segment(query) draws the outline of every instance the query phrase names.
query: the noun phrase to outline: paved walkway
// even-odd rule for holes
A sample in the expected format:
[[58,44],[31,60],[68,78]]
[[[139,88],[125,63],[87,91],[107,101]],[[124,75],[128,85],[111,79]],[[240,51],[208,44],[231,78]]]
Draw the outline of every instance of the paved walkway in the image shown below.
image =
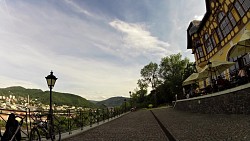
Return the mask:
[[[176,140],[187,141],[228,141],[232,140],[233,141],[250,141],[250,115],[213,115],[193,113],[180,111],[170,108],[163,108],[161,109],[155,109],[151,111],[149,110],[143,110],[132,112],[112,121],[99,126],[94,128],[72,137],[63,140],[66,141],[165,141],[171,140],[166,132],[166,129]],[[156,122],[158,118],[159,122]]]

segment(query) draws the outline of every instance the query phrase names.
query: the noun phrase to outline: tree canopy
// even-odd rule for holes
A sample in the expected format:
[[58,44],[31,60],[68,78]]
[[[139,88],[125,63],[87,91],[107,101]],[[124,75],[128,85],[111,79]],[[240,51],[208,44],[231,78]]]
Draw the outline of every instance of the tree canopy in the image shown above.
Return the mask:
[[[142,68],[140,73],[142,78],[138,80],[138,85],[139,89],[137,88],[134,90],[132,99],[136,99],[137,103],[139,102],[140,105],[145,105],[154,103],[154,100],[156,100],[157,104],[170,103],[174,98],[175,94],[177,94],[179,99],[183,97],[182,90],[182,82],[191,74],[195,71],[193,65],[191,64],[194,64],[188,60],[190,59],[186,58],[182,59],[182,55],[180,53],[167,56],[162,58],[160,64],[155,63],[151,62],[147,65]],[[150,87],[148,87],[149,85],[152,89],[148,95],[145,94],[146,90]],[[143,95],[142,93],[143,90]]]

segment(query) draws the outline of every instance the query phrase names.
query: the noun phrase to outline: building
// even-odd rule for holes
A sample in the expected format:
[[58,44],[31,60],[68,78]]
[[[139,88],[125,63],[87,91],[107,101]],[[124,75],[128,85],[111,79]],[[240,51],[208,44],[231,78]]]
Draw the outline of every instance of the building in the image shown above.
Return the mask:
[[[196,65],[202,68],[210,61],[216,60],[221,61],[232,61],[237,63],[226,71],[221,74],[225,76],[229,79],[232,74],[236,74],[240,67],[250,67],[250,17],[250,0],[205,0],[206,4],[206,12],[202,20],[200,21],[195,20],[190,23],[187,30],[187,49],[192,49],[192,53],[194,54]],[[244,47],[242,50],[242,45]]]

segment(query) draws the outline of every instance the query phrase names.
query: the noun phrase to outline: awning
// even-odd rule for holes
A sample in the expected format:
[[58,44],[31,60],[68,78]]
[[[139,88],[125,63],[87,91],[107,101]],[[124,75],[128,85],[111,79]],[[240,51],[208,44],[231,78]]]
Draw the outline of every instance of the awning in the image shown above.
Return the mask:
[[198,82],[198,81],[203,79],[208,77],[203,75],[203,74],[198,73],[194,73],[192,74],[185,80],[184,80],[182,84],[183,86],[191,84]]
[[211,76],[212,73],[214,73],[214,75],[218,75],[225,71],[227,69],[236,64],[234,63],[236,62],[220,61],[211,61],[211,64],[210,65],[206,65],[200,73],[201,76],[207,76],[207,77]]
[[201,72],[202,68],[197,65],[196,66],[196,70],[199,72],[197,73]]
[[236,45],[234,45],[230,51],[229,56],[231,58],[237,57],[237,56],[245,54],[249,52],[250,52],[250,31],[246,29],[245,30],[239,41]]

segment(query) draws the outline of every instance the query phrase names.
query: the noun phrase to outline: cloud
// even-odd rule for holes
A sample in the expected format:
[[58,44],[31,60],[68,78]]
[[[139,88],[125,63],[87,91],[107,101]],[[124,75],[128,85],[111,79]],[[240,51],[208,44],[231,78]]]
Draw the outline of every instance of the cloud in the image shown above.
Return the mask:
[[[48,75],[51,69],[58,78],[54,91],[68,92],[80,95],[88,99],[101,99],[113,96],[125,96],[136,87],[136,83],[140,76],[140,70],[143,66],[151,61],[158,63],[161,58],[171,54],[186,50],[186,28],[193,17],[201,13],[193,13],[196,9],[190,3],[190,7],[194,10],[188,15],[182,11],[187,7],[178,8],[178,11],[168,8],[169,2],[165,2],[166,6],[156,7],[165,9],[159,12],[153,4],[148,4],[152,8],[140,9],[147,13],[156,12],[157,10],[157,14],[140,15],[145,13],[139,12],[134,16],[129,16],[131,7],[124,7],[131,5],[127,1],[121,2],[117,2],[122,8],[109,8],[117,5],[113,3],[94,4],[98,1],[73,1],[69,0],[59,1],[2,1],[0,3],[0,34],[1,38],[0,43],[0,62],[1,66],[0,73],[0,85],[3,86],[21,85],[30,88],[39,88],[43,90],[48,90],[44,76]],[[159,36],[155,31],[163,31],[165,36]],[[153,27],[153,23],[157,23],[157,27]],[[138,20],[138,17],[145,17]],[[115,15],[114,12],[120,12]],[[191,54],[185,56],[193,56]],[[141,2],[136,3],[141,5]],[[136,11],[139,9],[132,9]],[[149,17],[152,16],[157,18]]]
[[72,6],[75,11],[78,12],[79,12],[91,17],[94,17],[94,15],[88,11],[84,9],[75,3],[71,0],[65,0],[66,3]]
[[[49,74],[50,70],[53,70],[55,75],[59,78],[54,89],[55,91],[68,92],[80,95],[90,99],[90,96],[95,96],[100,98],[109,96],[122,95],[134,87],[139,76],[138,70],[140,69],[141,65],[134,65],[129,63],[131,60],[124,62],[122,56],[127,57],[125,52],[120,52],[116,50],[120,43],[118,39],[116,42],[116,34],[106,28],[106,23],[96,23],[95,19],[87,21],[84,18],[71,16],[72,13],[66,13],[55,8],[51,5],[45,5],[39,6],[28,3],[21,3],[23,8],[9,6],[11,15],[0,13],[1,26],[0,33],[1,37],[0,44],[0,62],[2,66],[0,72],[4,78],[1,79],[5,86],[19,85],[30,88],[39,88],[47,91],[47,86],[44,77]],[[0,9],[6,12],[6,9]],[[84,16],[90,16],[85,13]]]
[[[120,32],[122,37],[123,47],[130,48],[128,49],[133,49],[139,51],[145,55],[148,56],[149,54],[154,55],[161,58],[162,57],[173,53],[174,51],[170,48],[170,44],[167,42],[159,40],[157,37],[152,36],[150,32],[146,29],[147,26],[143,24],[129,23],[119,20],[114,20],[109,23],[109,24],[115,29]],[[139,54],[133,54],[136,55],[141,55]]]

